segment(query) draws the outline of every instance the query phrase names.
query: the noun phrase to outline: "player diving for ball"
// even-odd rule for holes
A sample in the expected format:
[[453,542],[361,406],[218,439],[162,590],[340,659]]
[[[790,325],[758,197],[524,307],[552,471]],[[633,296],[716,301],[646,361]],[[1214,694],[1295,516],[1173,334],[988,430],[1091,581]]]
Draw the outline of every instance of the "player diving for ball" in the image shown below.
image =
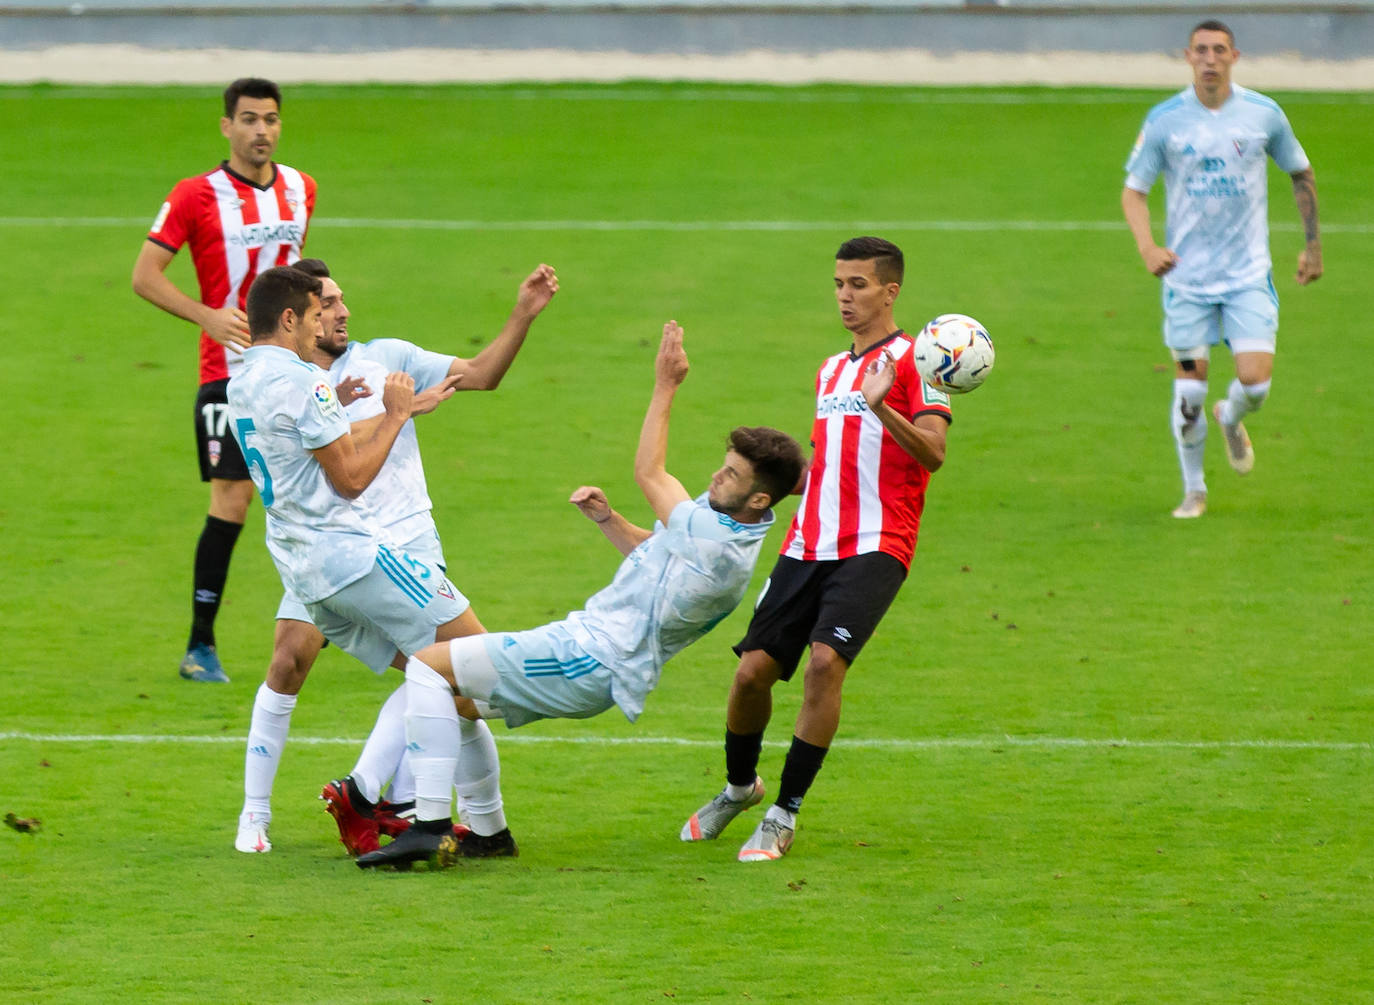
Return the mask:
[[[559,289],[556,274],[549,265],[539,265],[519,286],[515,307],[496,338],[472,359],[431,352],[399,339],[351,342],[343,292],[323,262],[309,258],[292,266],[319,281],[321,318],[319,336],[302,342],[306,369],[280,344],[268,354],[289,373],[313,373],[312,401],[297,402],[309,418],[329,410],[328,434],[342,440],[345,427],[360,447],[381,434],[387,411],[381,391],[392,371],[410,375],[416,390],[411,415],[431,410],[456,390],[496,389],[519,351],[532,324]],[[327,636],[380,674],[389,665],[404,666],[397,650],[409,652],[400,639],[327,608],[312,610],[306,605],[324,591],[366,567],[360,559],[345,572],[299,590],[292,585],[300,574],[281,569],[286,590],[277,614],[273,651],[266,678],[256,693],[245,758],[244,801],[235,844],[239,852],[269,852],[270,795],[299,692]],[[413,421],[406,417],[372,481],[356,497],[394,545],[385,550],[400,557],[399,579],[419,578],[410,588],[419,597],[431,592],[437,606],[429,610],[409,646],[484,631],[468,600],[443,576],[447,566],[434,523]],[[354,853],[376,849],[380,816],[394,829],[405,824],[393,816],[372,812],[389,778],[394,802],[403,805],[411,797],[404,757],[403,694],[398,690],[383,706],[378,721],[350,777],[326,785],[324,796],[337,819],[345,846]],[[502,811],[495,744],[483,723],[464,726],[464,758],[457,781],[473,831],[467,842],[473,852],[496,845],[513,849]],[[247,414],[236,417],[235,433],[243,440],[242,419],[250,422],[246,446],[256,448],[254,473],[269,511],[269,545],[275,529],[283,542],[276,549],[291,566],[302,567],[315,557],[303,553],[307,542],[318,539],[309,528],[287,529],[272,510],[287,487],[278,479],[269,492],[265,478],[273,469],[259,445],[263,427]],[[328,480],[319,511],[348,503],[339,496],[351,495],[329,467],[313,474]],[[310,448],[310,452],[323,466],[335,443]],[[264,308],[260,330],[281,319]],[[412,617],[424,608],[416,601],[404,613]],[[325,399],[335,387],[339,396],[331,407]],[[265,355],[254,348],[245,354],[248,359]],[[247,394],[240,396],[240,407],[251,404]],[[270,306],[286,305],[279,296]]]
[[601,488],[579,487],[569,499],[625,557],[610,584],[561,621],[527,631],[485,634],[437,642],[416,653],[406,666],[406,735],[415,781],[416,822],[387,846],[358,858],[359,867],[394,865],[429,859],[444,865],[463,852],[452,832],[450,799],[454,769],[467,755],[462,743],[463,718],[455,709],[454,695],[465,715],[504,718],[510,728],[542,718],[586,718],[616,706],[633,722],[669,659],[709,631],[735,608],[746,590],[764,538],[773,521],[772,505],[796,486],[805,463],[801,448],[790,436],[768,427],[740,427],[730,432],[725,460],[706,491],[695,498],[665,469],[670,407],[688,369],[681,326],[668,322],[656,357],[654,389],[642,426],[634,462],[634,477],[659,522],[652,531],[634,525],[612,508]]

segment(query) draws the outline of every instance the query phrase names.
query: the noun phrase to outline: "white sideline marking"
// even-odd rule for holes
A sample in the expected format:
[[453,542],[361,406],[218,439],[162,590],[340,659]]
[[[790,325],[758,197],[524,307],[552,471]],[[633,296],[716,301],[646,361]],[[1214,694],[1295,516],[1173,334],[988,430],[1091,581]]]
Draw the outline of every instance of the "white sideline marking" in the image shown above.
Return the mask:
[[[1124,738],[1097,738],[1004,736],[1000,737],[958,737],[914,739],[888,738],[841,738],[836,744],[841,747],[890,750],[968,749],[973,750],[998,750],[1004,748],[1057,749],[1073,748],[1094,749],[1236,750],[1308,750],[1330,752],[1374,750],[1374,743],[1289,740],[1231,740],[1209,741],[1166,740],[1132,740]],[[246,744],[245,736],[206,736],[163,734],[40,734],[20,732],[0,732],[0,740],[58,743],[199,744]],[[531,744],[567,744],[591,746],[645,745],[652,746],[719,747],[719,739],[695,739],[661,736],[608,737],[592,736],[560,737],[506,732],[499,734],[502,743]],[[361,745],[365,738],[302,736],[291,736],[289,743],[312,745]],[[765,746],[788,747],[789,741],[767,741]]]
[[[666,220],[481,220],[336,218],[311,219],[312,227],[351,229],[514,232],[564,232],[587,231],[616,232],[780,232],[869,231],[1004,232],[1103,232],[1128,230],[1124,221],[986,220],[805,221],[801,220],[672,221]],[[151,218],[93,217],[0,217],[0,227],[124,228],[148,226]],[[1374,234],[1374,224],[1345,224],[1323,222],[1320,229],[1327,234]],[[1271,232],[1301,233],[1301,223],[1281,221],[1270,224]]]

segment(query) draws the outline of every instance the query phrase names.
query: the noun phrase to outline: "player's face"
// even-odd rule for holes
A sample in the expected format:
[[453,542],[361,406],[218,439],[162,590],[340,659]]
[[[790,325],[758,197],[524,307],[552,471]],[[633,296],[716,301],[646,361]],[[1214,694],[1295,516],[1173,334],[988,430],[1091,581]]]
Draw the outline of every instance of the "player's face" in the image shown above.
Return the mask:
[[311,361],[314,349],[322,333],[322,308],[320,298],[312,292],[309,296],[308,305],[303,315],[299,317],[292,333],[295,350],[303,360]]
[[1186,57],[1193,70],[1195,87],[1210,90],[1227,87],[1231,79],[1232,66],[1239,55],[1226,32],[1212,30],[1199,30],[1192,36]]
[[326,277],[321,280],[323,287],[320,303],[322,307],[322,331],[318,343],[318,348],[335,358],[341,355],[347,347],[349,337],[347,323],[350,313],[344,301],[344,297],[340,288],[331,278]]
[[221,133],[230,141],[231,165],[249,169],[261,169],[270,163],[280,137],[281,119],[276,101],[270,98],[261,99],[244,96],[238,99],[233,117],[221,118]]
[[745,458],[732,450],[725,455],[723,466],[713,475],[708,494],[708,503],[713,510],[730,515],[736,515],[743,511],[749,498],[755,493],[754,485],[755,475],[753,465]]
[[843,325],[852,332],[865,334],[887,324],[899,286],[895,283],[884,284],[878,279],[875,260],[837,260],[834,277],[836,297]]

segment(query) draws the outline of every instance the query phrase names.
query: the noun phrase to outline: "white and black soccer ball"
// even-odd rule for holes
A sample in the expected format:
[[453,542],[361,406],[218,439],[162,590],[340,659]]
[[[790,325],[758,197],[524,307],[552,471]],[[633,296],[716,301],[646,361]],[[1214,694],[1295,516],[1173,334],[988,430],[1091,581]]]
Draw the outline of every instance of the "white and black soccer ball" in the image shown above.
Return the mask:
[[963,314],[951,313],[938,316],[925,325],[914,341],[913,360],[923,380],[936,389],[952,394],[968,393],[980,386],[994,367],[995,356],[993,341],[982,324],[973,318]]

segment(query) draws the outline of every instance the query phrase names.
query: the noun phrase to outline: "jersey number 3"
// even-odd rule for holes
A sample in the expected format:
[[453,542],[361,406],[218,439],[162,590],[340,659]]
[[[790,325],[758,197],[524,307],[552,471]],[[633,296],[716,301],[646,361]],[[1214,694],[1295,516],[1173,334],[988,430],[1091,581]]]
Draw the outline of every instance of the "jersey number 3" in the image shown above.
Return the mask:
[[254,422],[248,418],[240,418],[235,421],[235,428],[245,461],[258,489],[264,506],[269,507],[273,505],[274,497],[272,478],[264,456],[257,448],[250,445],[249,439],[255,432]]

